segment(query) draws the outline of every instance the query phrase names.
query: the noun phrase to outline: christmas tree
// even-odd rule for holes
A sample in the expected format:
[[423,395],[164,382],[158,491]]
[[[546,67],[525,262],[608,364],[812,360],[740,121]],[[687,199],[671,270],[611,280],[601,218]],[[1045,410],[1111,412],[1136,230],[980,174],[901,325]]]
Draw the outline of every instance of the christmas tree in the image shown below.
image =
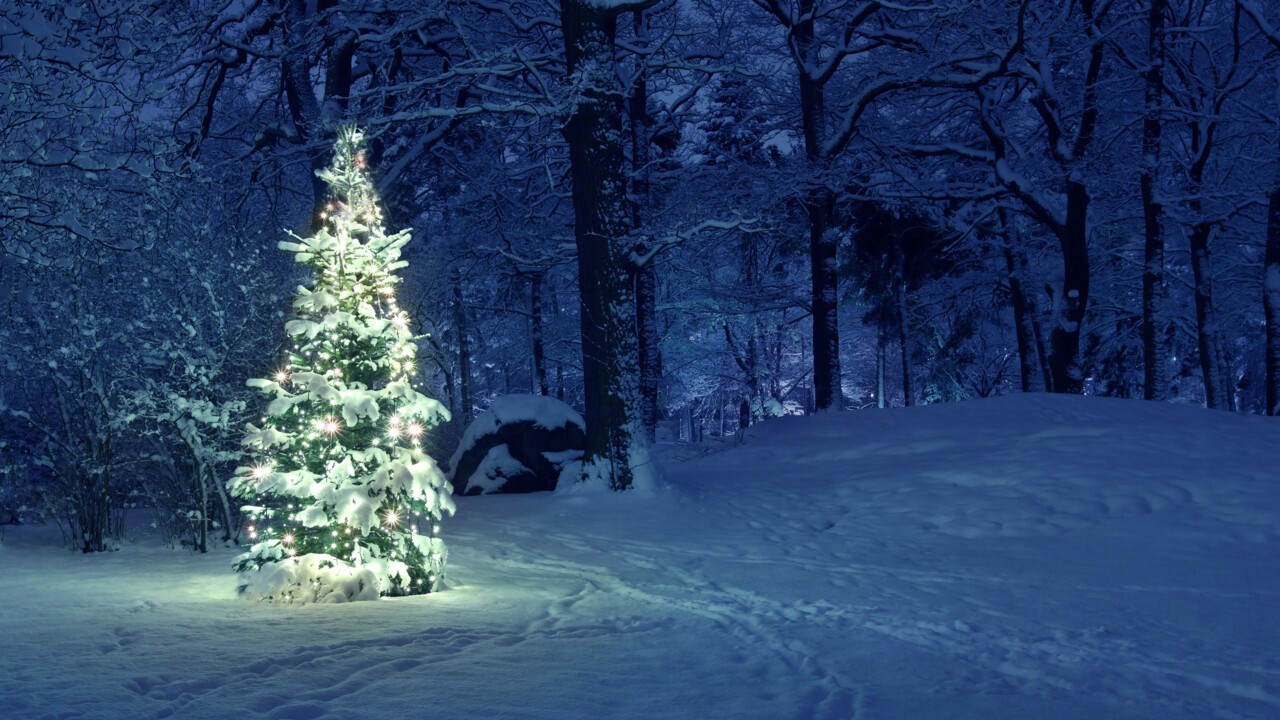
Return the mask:
[[272,397],[260,426],[248,424],[243,441],[255,461],[237,469],[229,487],[245,502],[246,534],[256,543],[236,560],[240,592],[258,599],[285,602],[340,601],[432,592],[441,586],[447,551],[438,536],[440,517],[455,510],[449,483],[420,443],[430,426],[449,418],[446,408],[413,389],[415,342],[406,313],[396,303],[396,271],[408,265],[399,255],[410,238],[408,231],[386,235],[376,192],[368,175],[360,131],[340,131],[332,167],[320,173],[333,194],[322,214],[323,227],[311,236],[278,243],[315,271],[313,288],[299,287],[293,303],[294,317],[286,323],[289,350],[272,377],[248,380]]

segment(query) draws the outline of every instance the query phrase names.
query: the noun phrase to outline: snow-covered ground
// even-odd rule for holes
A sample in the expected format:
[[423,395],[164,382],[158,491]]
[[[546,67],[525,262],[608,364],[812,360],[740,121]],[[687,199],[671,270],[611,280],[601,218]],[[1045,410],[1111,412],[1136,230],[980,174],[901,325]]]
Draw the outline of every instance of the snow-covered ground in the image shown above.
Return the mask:
[[47,528],[8,528],[0,552],[0,718],[763,718],[1029,718],[1280,718],[1280,421],[1163,404],[1070,397],[1019,396],[957,404],[773,421],[756,428],[742,446],[678,463],[668,450],[668,487],[650,496],[567,493],[461,498],[459,516],[445,523],[451,588],[430,596],[331,606],[269,606],[235,598],[229,551],[198,557],[139,539],[116,553],[85,557],[54,547]]

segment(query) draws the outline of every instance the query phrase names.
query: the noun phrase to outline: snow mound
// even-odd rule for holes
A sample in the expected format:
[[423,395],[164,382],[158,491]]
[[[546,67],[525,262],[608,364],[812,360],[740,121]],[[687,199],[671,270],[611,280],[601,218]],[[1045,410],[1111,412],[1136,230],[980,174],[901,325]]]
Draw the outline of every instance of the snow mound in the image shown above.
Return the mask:
[[326,554],[311,553],[267,564],[257,571],[241,573],[240,594],[251,600],[291,604],[322,603],[337,603],[361,600],[378,600],[380,587],[376,573],[368,566],[354,567],[339,558]]

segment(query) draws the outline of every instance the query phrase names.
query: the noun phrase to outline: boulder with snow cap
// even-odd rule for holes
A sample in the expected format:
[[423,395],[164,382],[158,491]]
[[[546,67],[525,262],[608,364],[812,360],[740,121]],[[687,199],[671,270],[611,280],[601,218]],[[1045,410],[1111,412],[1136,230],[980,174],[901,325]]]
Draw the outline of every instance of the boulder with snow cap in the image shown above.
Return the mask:
[[460,445],[451,459],[450,479],[457,495],[504,493],[522,493],[555,490],[560,472],[566,464],[579,460],[585,449],[585,424],[580,414],[559,400],[544,396],[524,394],[499,397],[467,427]]

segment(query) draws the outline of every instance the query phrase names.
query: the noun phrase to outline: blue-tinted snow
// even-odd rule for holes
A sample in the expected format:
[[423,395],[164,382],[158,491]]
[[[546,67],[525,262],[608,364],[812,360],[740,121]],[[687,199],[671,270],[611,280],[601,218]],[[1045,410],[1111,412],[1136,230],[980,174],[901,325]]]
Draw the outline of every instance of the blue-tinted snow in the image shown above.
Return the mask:
[[0,555],[0,713],[6,717],[175,718],[961,718],[1280,718],[1280,421],[1138,401],[1025,396],[946,405],[772,421],[756,428],[743,446],[681,462],[685,450],[666,449],[669,488],[643,495],[549,494],[463,498],[448,528],[451,588],[436,595],[333,606],[279,607],[237,601],[228,565],[232,552],[197,557],[137,540],[116,553],[87,557],[52,548],[45,529],[9,528]]

